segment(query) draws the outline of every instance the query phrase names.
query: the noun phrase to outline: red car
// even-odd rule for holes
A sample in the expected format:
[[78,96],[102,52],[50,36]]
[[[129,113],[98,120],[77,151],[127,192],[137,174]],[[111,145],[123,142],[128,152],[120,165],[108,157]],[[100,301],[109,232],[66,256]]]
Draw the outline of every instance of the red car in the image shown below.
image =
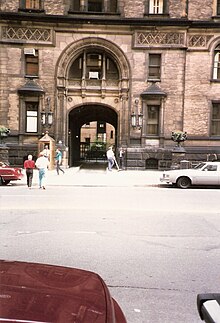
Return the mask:
[[99,275],[95,273],[79,269],[50,265],[34,263],[0,260],[0,321],[6,322],[48,322],[65,323],[69,322],[78,323],[127,323],[122,311],[117,303],[111,296],[107,286]]
[[0,185],[6,185],[11,182],[9,181],[15,180],[19,180],[23,177],[22,168],[12,167],[2,162],[0,162]]

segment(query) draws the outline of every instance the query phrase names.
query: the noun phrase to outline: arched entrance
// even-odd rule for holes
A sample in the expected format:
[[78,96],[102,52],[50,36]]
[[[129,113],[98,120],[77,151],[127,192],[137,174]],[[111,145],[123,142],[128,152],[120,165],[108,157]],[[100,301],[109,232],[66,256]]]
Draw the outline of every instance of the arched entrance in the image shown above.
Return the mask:
[[[108,106],[99,104],[86,104],[75,107],[69,113],[69,135],[68,139],[69,153],[69,165],[72,166],[77,163],[83,160],[92,161],[105,158],[105,153],[106,147],[110,144],[114,144],[115,148],[117,146],[118,126],[118,115],[116,111],[112,108]],[[96,127],[92,129],[93,134],[90,140],[85,140],[89,137],[83,136],[82,132],[82,128],[88,126],[87,131],[91,122],[96,122]],[[114,135],[112,136],[111,132],[112,131],[108,132],[108,127],[106,127],[106,123],[110,125],[114,128]],[[96,149],[95,144],[97,140],[100,148]],[[103,129],[100,130],[97,125],[103,125]],[[104,135],[99,138],[99,134]]]
[[[81,132],[83,125],[91,122],[104,123],[111,125],[114,129],[114,146],[120,145],[127,146],[129,139],[129,117],[131,113],[129,90],[129,83],[130,67],[126,57],[121,49],[113,43],[105,39],[89,37],[77,41],[66,47],[61,55],[57,65],[57,95],[56,118],[56,134],[57,140],[61,140],[69,148],[68,164],[71,166],[80,160],[81,156],[82,137]],[[108,144],[108,139],[105,143]]]

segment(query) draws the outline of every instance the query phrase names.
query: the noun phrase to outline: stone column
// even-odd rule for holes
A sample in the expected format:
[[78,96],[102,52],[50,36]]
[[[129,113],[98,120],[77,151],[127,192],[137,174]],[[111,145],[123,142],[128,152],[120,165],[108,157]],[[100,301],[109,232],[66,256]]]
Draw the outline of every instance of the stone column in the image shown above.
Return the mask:
[[121,98],[121,112],[120,116],[121,116],[120,120],[121,128],[120,126],[121,130],[120,137],[121,145],[126,146],[127,146],[128,139],[127,137],[127,133],[129,133],[128,124],[128,120],[129,120],[128,116],[129,112],[128,105],[128,98],[126,94],[123,94]]
[[56,120],[55,118],[56,126],[56,139],[57,141],[61,140],[64,141],[65,139],[65,132],[64,134],[65,128],[65,121],[66,123],[65,116],[65,95],[64,91],[58,93],[57,109],[56,114]]

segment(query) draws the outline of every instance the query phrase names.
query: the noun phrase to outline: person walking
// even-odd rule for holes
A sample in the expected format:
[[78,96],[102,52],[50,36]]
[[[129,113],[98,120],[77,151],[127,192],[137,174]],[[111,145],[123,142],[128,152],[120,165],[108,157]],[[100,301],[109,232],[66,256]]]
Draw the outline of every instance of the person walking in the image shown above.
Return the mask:
[[115,162],[115,156],[113,151],[112,146],[110,146],[107,151],[106,156],[107,154],[108,166],[108,170],[111,171],[112,171],[112,167],[114,166]]
[[39,173],[39,187],[41,190],[41,188],[45,189],[46,174],[49,166],[49,162],[48,158],[44,156],[43,152],[40,152],[38,159],[36,160],[36,164],[35,164],[38,169]]
[[33,175],[33,171],[35,167],[35,163],[33,159],[32,161],[33,156],[31,154],[29,155],[28,156],[27,160],[24,161],[24,167],[26,171],[27,183],[28,188],[31,189],[32,185]]
[[62,160],[62,153],[59,148],[57,148],[56,153],[55,159],[56,167],[57,175],[59,175],[59,171],[62,171],[63,175],[65,173],[63,169],[61,168]]
[[120,169],[124,169],[124,158],[125,152],[123,148],[121,147],[120,146],[119,153],[119,165]]

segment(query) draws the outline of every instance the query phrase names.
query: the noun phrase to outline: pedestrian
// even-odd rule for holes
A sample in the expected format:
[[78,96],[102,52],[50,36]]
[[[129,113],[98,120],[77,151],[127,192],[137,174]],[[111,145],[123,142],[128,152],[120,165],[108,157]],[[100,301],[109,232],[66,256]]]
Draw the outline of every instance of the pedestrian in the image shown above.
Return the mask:
[[55,159],[56,167],[57,175],[59,175],[59,171],[62,171],[63,175],[65,173],[63,169],[61,168],[62,160],[62,153],[59,148],[57,148],[56,153]]
[[41,188],[45,189],[45,184],[47,171],[49,166],[49,161],[47,157],[45,157],[43,152],[40,152],[38,159],[36,161],[36,167],[38,168],[39,174],[39,186],[40,190]]
[[45,145],[43,151],[42,151],[44,155],[44,156],[48,158],[49,161],[50,159],[50,151],[48,145]]
[[24,167],[26,171],[27,183],[28,188],[31,189],[32,185],[33,175],[33,171],[35,167],[35,163],[33,159],[32,161],[33,156],[30,154],[29,156],[28,154],[28,158],[24,161]]
[[120,146],[119,153],[119,165],[120,169],[124,169],[124,155],[125,153],[123,148],[121,147]]
[[107,154],[108,166],[108,170],[111,171],[112,171],[112,167],[114,166],[115,162],[115,156],[112,148],[114,147],[110,146],[107,151],[106,156]]

